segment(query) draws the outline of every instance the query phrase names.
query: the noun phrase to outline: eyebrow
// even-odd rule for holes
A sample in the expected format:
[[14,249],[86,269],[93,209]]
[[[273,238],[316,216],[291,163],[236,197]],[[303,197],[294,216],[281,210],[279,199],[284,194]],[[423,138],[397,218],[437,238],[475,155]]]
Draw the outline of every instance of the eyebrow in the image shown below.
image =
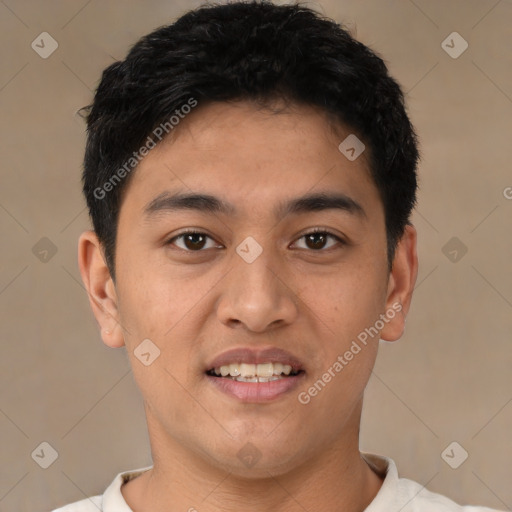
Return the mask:
[[[235,206],[213,195],[197,193],[171,193],[166,191],[161,193],[146,205],[143,211],[144,217],[149,218],[159,213],[172,212],[187,210],[191,210],[204,213],[234,215],[237,211]],[[276,218],[282,218],[288,215],[308,213],[334,209],[343,211],[361,218],[367,218],[366,212],[360,204],[345,194],[337,193],[320,192],[307,194],[280,204],[276,209],[275,214]]]

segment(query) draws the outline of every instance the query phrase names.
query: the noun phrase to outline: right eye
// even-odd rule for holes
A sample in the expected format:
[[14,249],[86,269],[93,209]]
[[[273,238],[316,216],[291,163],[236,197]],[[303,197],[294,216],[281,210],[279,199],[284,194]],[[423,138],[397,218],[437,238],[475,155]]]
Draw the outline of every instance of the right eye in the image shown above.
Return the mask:
[[[214,245],[209,247],[205,247],[208,239],[214,242],[214,241],[210,236],[205,233],[196,231],[187,231],[175,236],[166,242],[166,245],[176,245],[180,249],[189,252],[199,252],[204,249],[215,247],[219,247],[218,245]],[[174,242],[181,241],[182,245]]]

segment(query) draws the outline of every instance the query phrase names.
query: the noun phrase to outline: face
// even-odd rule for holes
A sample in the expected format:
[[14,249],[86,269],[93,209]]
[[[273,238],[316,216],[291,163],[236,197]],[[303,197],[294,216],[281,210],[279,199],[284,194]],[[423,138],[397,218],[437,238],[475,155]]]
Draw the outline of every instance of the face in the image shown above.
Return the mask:
[[115,287],[108,276],[96,237],[89,231],[80,240],[80,265],[105,342],[111,346],[126,345],[135,377],[144,399],[153,453],[179,453],[240,475],[278,474],[325,457],[331,449],[357,445],[362,395],[375,361],[379,338],[393,340],[400,336],[415,277],[414,231],[410,227],[398,249],[392,274],[387,269],[385,221],[381,200],[369,173],[366,151],[351,162],[337,147],[351,133],[349,129],[333,129],[323,114],[312,108],[298,106],[277,115],[257,109],[249,103],[215,104],[200,106],[183,120],[171,139],[152,149],[139,165],[124,193],[118,224]]

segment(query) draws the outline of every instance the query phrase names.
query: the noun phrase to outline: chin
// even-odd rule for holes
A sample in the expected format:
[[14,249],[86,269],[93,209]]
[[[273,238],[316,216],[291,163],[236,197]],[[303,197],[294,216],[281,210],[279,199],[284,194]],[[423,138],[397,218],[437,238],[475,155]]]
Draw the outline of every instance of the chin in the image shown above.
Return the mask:
[[[298,453],[296,436],[290,436],[285,439],[276,438],[270,441],[267,433],[260,437],[254,436],[246,437],[244,441],[227,439],[220,447],[217,443],[217,451],[208,453],[211,464],[238,477],[246,479],[266,479],[288,473],[302,464],[304,455]],[[290,443],[290,439],[294,439],[295,443]]]
[[290,453],[290,457],[285,460],[281,457],[273,455],[263,455],[258,459],[254,461],[248,462],[239,459],[238,456],[232,457],[223,457],[222,460],[217,459],[218,466],[232,475],[230,476],[248,480],[263,480],[286,474],[297,467],[298,463]]

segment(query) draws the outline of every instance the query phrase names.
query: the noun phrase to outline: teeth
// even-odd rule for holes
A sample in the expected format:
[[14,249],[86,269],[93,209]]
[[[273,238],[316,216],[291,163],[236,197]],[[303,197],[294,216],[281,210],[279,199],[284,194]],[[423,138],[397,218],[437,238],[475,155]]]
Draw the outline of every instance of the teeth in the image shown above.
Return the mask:
[[279,380],[286,377],[282,376],[261,377],[250,377],[248,378],[240,376],[236,377],[229,377],[227,378],[241,382],[267,382],[277,380]]
[[289,376],[292,370],[292,365],[286,365],[276,362],[267,362],[265,363],[255,364],[239,363],[241,364],[233,363],[214,368],[214,373],[218,376],[235,378],[235,380],[251,382],[265,382],[278,379],[283,374]]
[[254,364],[250,364],[242,363],[240,366],[240,375],[243,377],[256,377],[256,365]]
[[262,364],[258,364],[256,369],[258,377],[262,377],[266,378],[272,376],[274,371],[272,363],[264,363]]
[[240,374],[240,370],[238,365],[236,364],[230,364],[229,367],[229,374],[232,376],[239,376]]
[[276,375],[278,375],[282,373],[283,371],[283,365],[280,363],[273,363],[273,368]]

